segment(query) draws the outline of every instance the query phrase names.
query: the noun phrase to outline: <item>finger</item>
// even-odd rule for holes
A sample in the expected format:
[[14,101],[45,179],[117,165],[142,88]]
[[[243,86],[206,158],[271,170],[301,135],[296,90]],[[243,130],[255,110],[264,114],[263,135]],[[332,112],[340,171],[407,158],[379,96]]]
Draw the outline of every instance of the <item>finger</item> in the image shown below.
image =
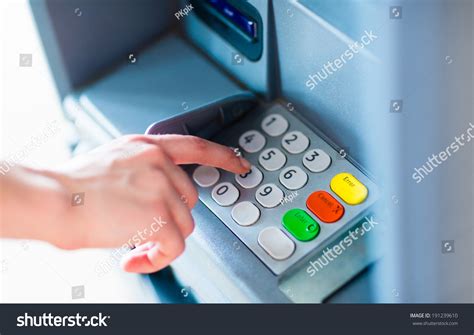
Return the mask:
[[160,232],[157,236],[157,241],[153,243],[148,243],[138,247],[125,255],[124,256],[121,261],[121,265],[124,271],[138,273],[151,273],[162,269],[167,266],[184,251],[184,240],[177,226],[173,222],[169,222]]
[[186,173],[180,167],[175,165],[169,158],[166,154],[162,155],[166,157],[158,157],[159,161],[157,163],[164,172],[170,179],[173,185],[179,194],[180,202],[184,203],[189,209],[193,208],[197,202],[198,198],[198,194],[195,187]]
[[162,147],[175,164],[198,164],[216,167],[238,174],[244,173],[251,169],[250,163],[242,157],[237,157],[235,153],[231,148],[194,136],[180,135],[143,135],[142,140],[149,143],[153,143]]
[[[198,198],[197,190],[186,173],[178,166],[174,164],[164,150],[159,146],[148,143],[142,143],[146,148],[134,157],[137,158],[131,161],[137,165],[141,165],[144,159],[150,162],[152,162],[153,166],[163,171],[165,175],[167,175],[178,192],[181,199],[189,208],[193,208],[197,202]],[[131,165],[127,165],[128,168]]]
[[189,209],[179,196],[175,193],[171,193],[166,199],[170,211],[174,221],[178,226],[185,240],[191,233],[194,229],[195,224]]
[[[155,179],[157,183],[161,184],[161,185],[165,191],[165,195],[161,197],[165,202],[167,206],[167,211],[180,230],[184,238],[186,238],[193,231],[194,227],[194,221],[191,215],[190,210],[187,206],[181,199],[168,177],[163,170],[155,170]],[[164,205],[161,203],[157,204],[160,208]]]
[[133,246],[135,247],[128,252],[130,253],[140,253],[148,250],[157,244],[155,243],[157,242],[149,241],[147,242]]

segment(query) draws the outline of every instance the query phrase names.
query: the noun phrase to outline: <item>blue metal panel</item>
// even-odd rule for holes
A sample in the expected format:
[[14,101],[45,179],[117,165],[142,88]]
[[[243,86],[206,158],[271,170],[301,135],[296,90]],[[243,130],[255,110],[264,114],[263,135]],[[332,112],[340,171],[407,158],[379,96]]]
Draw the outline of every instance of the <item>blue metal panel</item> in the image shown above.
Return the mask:
[[181,114],[185,114],[199,107],[234,96],[250,94],[228,78],[191,46],[175,34],[167,36],[138,56],[136,63],[126,63],[116,71],[93,84],[88,86],[85,90],[77,94],[80,102],[88,111],[96,116],[99,122],[110,122],[114,135],[145,132],[148,126],[157,121],[162,121]]

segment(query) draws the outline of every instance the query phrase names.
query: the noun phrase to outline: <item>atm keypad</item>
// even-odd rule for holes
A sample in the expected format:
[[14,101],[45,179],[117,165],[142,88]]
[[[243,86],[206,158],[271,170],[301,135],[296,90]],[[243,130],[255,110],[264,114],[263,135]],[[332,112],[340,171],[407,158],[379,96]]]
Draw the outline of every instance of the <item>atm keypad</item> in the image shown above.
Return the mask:
[[362,215],[375,200],[376,186],[352,164],[340,155],[327,143],[282,106],[274,105],[262,115],[253,119],[248,117],[223,132],[223,136],[212,140],[233,147],[238,144],[243,151],[245,157],[252,165],[250,172],[238,175],[208,167],[197,167],[193,174],[193,179],[199,187],[200,199],[212,211],[263,261],[275,274],[279,275],[307,254],[320,248],[335,235],[343,233]]

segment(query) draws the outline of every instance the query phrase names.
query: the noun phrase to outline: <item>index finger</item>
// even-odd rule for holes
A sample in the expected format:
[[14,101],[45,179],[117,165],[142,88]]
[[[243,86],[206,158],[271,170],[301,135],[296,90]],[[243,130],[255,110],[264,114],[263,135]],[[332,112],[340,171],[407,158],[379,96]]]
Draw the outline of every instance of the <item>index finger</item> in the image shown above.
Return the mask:
[[249,162],[242,157],[238,157],[232,149],[228,147],[197,137],[188,135],[143,135],[143,140],[149,143],[159,145],[167,154],[175,164],[197,164],[216,167],[235,173],[240,174],[244,173],[250,170],[251,166]]

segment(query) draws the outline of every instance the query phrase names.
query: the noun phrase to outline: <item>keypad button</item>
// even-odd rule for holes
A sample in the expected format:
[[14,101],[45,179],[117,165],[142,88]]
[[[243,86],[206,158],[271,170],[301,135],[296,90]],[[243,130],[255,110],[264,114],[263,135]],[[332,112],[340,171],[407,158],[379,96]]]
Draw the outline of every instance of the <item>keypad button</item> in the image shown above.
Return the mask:
[[351,174],[345,172],[336,175],[332,179],[330,183],[331,190],[335,193],[345,202],[350,205],[357,205],[365,201],[367,197],[368,193],[366,186],[359,181],[356,177]]
[[271,114],[266,117],[263,120],[261,124],[262,129],[270,136],[274,137],[282,135],[288,128],[289,124],[287,120],[282,116],[279,114]]
[[257,206],[252,203],[248,201],[243,201],[234,206],[231,212],[232,217],[236,223],[242,226],[248,226],[252,225],[257,222],[260,216],[260,211]]
[[331,195],[327,192],[323,191],[318,191],[311,194],[307,199],[306,204],[309,210],[315,214],[320,220],[326,223],[332,223],[338,221],[343,215],[345,210],[343,206]]
[[209,187],[213,185],[219,180],[220,174],[218,170],[216,168],[207,166],[199,166],[194,170],[193,175],[193,179],[199,186],[204,187]]
[[324,171],[331,165],[331,158],[327,153],[320,149],[312,149],[305,153],[303,159],[303,163],[306,168],[312,172],[317,173]]
[[291,166],[284,169],[280,174],[279,179],[281,184],[290,190],[296,190],[300,189],[305,186],[308,181],[308,175],[300,168],[296,166]]
[[275,227],[269,227],[264,229],[259,233],[258,238],[258,243],[273,259],[278,260],[284,260],[290,257],[293,253],[296,247],[294,242],[289,238],[279,229]]
[[212,198],[221,206],[229,206],[233,204],[238,200],[239,196],[239,192],[237,188],[232,184],[228,182],[224,182],[215,186],[212,192]]
[[309,138],[299,131],[292,131],[288,133],[282,138],[282,145],[289,153],[293,154],[297,154],[301,153],[307,149],[310,143],[310,142]]
[[268,208],[272,208],[276,207],[280,204],[284,197],[283,191],[274,184],[270,183],[269,184],[265,184],[260,187],[256,192],[256,199],[263,207]]
[[265,146],[266,140],[264,136],[259,132],[255,130],[250,130],[241,135],[239,139],[239,144],[246,152],[250,153],[254,153],[259,151]]
[[320,231],[320,227],[317,221],[315,220],[303,210],[299,209],[292,209],[287,211],[283,217],[282,222],[283,225],[286,229],[289,232],[297,239],[301,241],[309,241],[313,239],[318,235]]
[[235,176],[236,182],[244,188],[248,189],[253,188],[257,186],[261,183],[263,179],[263,175],[261,171],[256,167],[252,166],[249,172]]
[[270,171],[274,171],[278,170],[284,166],[286,162],[286,157],[284,153],[280,150],[276,148],[268,148],[263,151],[259,156],[259,162],[260,164],[265,170]]

